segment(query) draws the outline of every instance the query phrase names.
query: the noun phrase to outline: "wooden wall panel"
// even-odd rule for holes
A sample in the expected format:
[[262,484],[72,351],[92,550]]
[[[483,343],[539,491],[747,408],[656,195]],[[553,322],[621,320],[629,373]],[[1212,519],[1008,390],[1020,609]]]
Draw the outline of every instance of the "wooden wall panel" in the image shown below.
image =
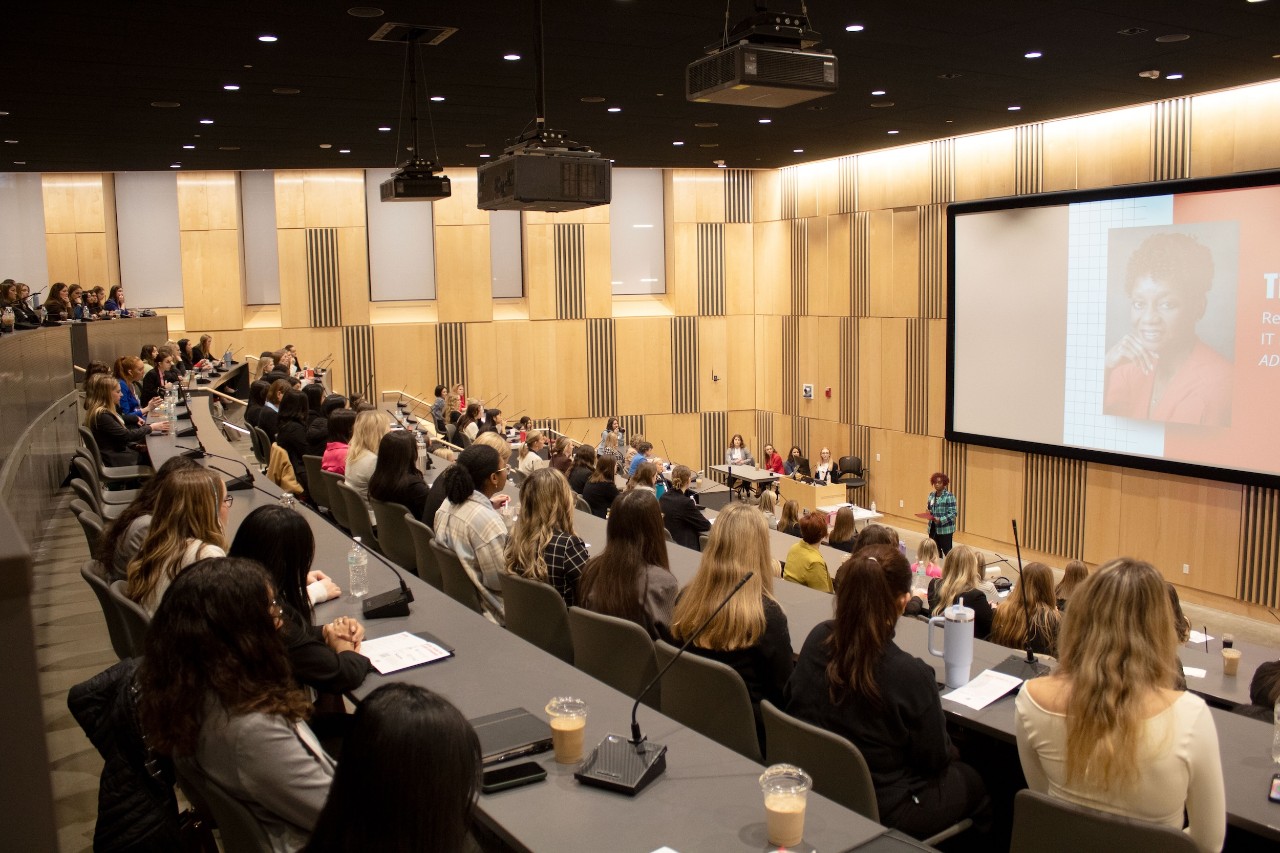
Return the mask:
[[304,175],[304,189],[306,197],[305,223],[306,227],[351,227],[366,225],[364,175],[363,170],[307,170]]
[[880,371],[880,427],[903,431],[906,427],[906,397],[905,390],[906,380],[907,346],[906,321],[902,319],[885,319],[881,328],[881,345],[876,364]]
[[884,321],[878,318],[864,318],[857,321],[857,364],[858,368],[857,385],[859,423],[873,427],[883,427],[883,380],[881,369],[883,326]]
[[76,234],[75,197],[77,191],[90,191],[92,175],[69,174],[47,174],[42,176],[42,191],[45,226],[46,234]]
[[773,221],[754,224],[755,298],[757,314],[782,314],[790,312],[790,222]]
[[[67,173],[42,175],[42,194],[50,283],[57,281],[89,287],[100,285],[107,287],[119,283],[119,261],[115,221],[114,176],[109,173]],[[41,289],[45,282],[31,282],[33,291]]]
[[857,500],[863,505],[868,505],[874,500],[877,504],[877,510],[891,517],[892,524],[914,530],[923,529],[921,522],[914,518],[914,513],[924,511],[930,475],[941,467],[942,441],[936,438],[886,430],[871,429],[869,450],[862,457],[868,472],[869,487]]
[[367,228],[362,225],[354,227],[342,227],[337,229],[338,267],[342,325],[364,325],[370,322],[370,293]]
[[[530,334],[530,348],[523,351],[538,354],[533,367],[534,381],[516,382],[521,373],[512,373],[506,384],[515,387],[526,386],[537,391],[532,412],[537,413],[552,413],[559,417],[585,417],[588,413],[588,392],[584,369],[587,359],[586,323],[581,320],[566,320],[542,323],[524,323],[514,324],[528,327]],[[500,349],[495,355],[511,372],[511,362]]]
[[887,306],[889,316],[902,317],[915,317],[919,312],[920,239],[918,210],[914,208],[894,209],[892,213],[892,241],[891,290]]
[[701,169],[694,172],[695,222],[724,222],[726,218],[723,169]]
[[1062,191],[1077,188],[1077,162],[1078,140],[1075,126],[1072,120],[1065,120],[1046,122],[1043,126],[1043,164],[1042,187],[1044,192]]
[[893,225],[894,215],[892,210],[875,210],[866,213],[866,243],[867,311],[870,316],[891,316],[895,298],[893,293],[894,279]]
[[928,357],[928,434],[943,437],[945,430],[946,402],[946,365],[947,351],[946,320],[929,320],[928,325],[929,346]]
[[552,213],[531,211],[524,214],[525,221],[531,224],[609,224],[609,205],[600,205],[575,211]]
[[76,249],[79,280],[74,282],[89,287],[99,285],[109,287],[114,283],[108,263],[108,248],[105,234],[101,232],[84,233],[76,233]]
[[[1236,484],[1220,483],[1129,469],[1123,472],[1119,553],[1153,562],[1172,583],[1229,597],[1236,595],[1242,487]],[[1184,574],[1181,567],[1188,564],[1191,572]]]
[[[507,412],[527,407],[520,401],[529,399],[524,383],[516,384],[507,353],[521,351],[529,344],[522,324],[514,323],[475,322],[465,324],[466,332],[465,350],[466,354],[465,388],[468,398],[475,397],[492,400],[505,392],[508,396],[501,406]],[[526,411],[533,416],[544,416],[549,413]]]
[[[1092,115],[1077,117],[1071,120],[1077,137],[1076,160],[1077,187],[1082,189],[1148,181],[1152,179],[1151,136],[1154,111],[1150,104]],[[1046,132],[1046,162],[1048,159],[1048,136]]]
[[240,228],[240,206],[239,173],[232,171],[193,171],[176,174],[179,222],[179,230],[234,230]]
[[989,132],[960,137],[955,140],[955,201],[961,201],[1007,196],[1015,194],[1015,131],[1012,127]]
[[668,223],[689,223],[696,222],[697,197],[696,170],[688,169],[664,169],[664,202]]
[[612,313],[611,257],[610,251],[611,241],[609,224],[589,223],[583,226],[585,257],[585,316],[589,318],[609,317]]
[[755,329],[755,357],[753,361],[755,370],[755,408],[767,411],[782,412],[782,361],[777,349],[782,337],[782,319],[777,316],[758,316],[753,317]]
[[295,228],[299,229],[306,227],[306,204],[304,172],[291,170],[276,170],[274,174],[275,202],[277,227],[281,229]]
[[[279,263],[281,324],[285,327],[303,327],[309,324],[309,301],[307,273],[306,231],[301,228],[279,228],[277,232],[277,247]],[[281,183],[277,182],[277,200],[279,200]]]
[[653,443],[656,456],[680,464],[689,464],[696,470],[704,466],[698,464],[702,457],[700,422],[698,413],[672,414],[645,415],[645,438]]
[[1082,559],[1092,564],[1099,564],[1121,554],[1120,549],[1124,470],[1113,466],[1090,463],[1086,470],[1084,553]]
[[1192,97],[1191,146],[1190,175],[1197,177],[1276,168],[1280,167],[1280,146],[1276,142],[1280,137],[1280,81]]
[[667,246],[666,281],[666,303],[674,315],[691,315],[698,312],[698,238],[699,224],[692,222],[673,224]]
[[46,233],[46,254],[48,271],[50,282],[80,282],[79,267],[77,253],[77,240],[74,232],[67,233]]
[[456,167],[446,171],[451,183],[451,194],[450,198],[432,202],[433,225],[437,226],[456,225],[489,225],[489,212],[477,208],[477,184],[476,169]]
[[808,315],[829,315],[834,313],[831,307],[831,299],[829,293],[827,216],[816,216],[808,220],[807,236],[806,244],[800,248],[806,255],[807,279],[805,283],[808,293]]
[[384,324],[373,326],[375,365],[378,391],[403,390],[426,401],[428,405],[435,401],[432,392],[437,381],[435,341],[435,324],[394,325]]
[[760,170],[752,172],[752,222],[762,222],[776,220],[781,218],[781,174],[779,170]]
[[672,404],[671,389],[671,349],[670,318],[654,317],[650,318],[618,318],[615,323],[618,385],[617,405],[620,412],[628,414],[645,414],[670,412]]
[[[233,230],[212,231],[182,231],[180,237],[185,324],[191,329],[240,329],[243,323],[245,303],[240,240],[238,232]],[[296,325],[308,325],[305,321]]]
[[[966,503],[964,532],[1000,542],[1008,542],[1012,540],[1011,519],[1017,519],[1022,526],[1022,516],[1024,472],[1024,453],[969,445],[967,452],[965,495],[957,497]],[[923,487],[927,489],[927,474]]]
[[489,230],[487,226],[465,225],[434,228],[438,311],[441,322],[469,322],[490,320],[493,316]]
[[724,254],[726,313],[732,315],[751,314],[755,312],[754,260],[753,255],[754,229],[750,223],[724,225]]
[[851,311],[851,280],[852,214],[829,215],[826,219],[826,313],[831,316],[840,317],[848,316]]
[[[75,179],[72,199],[73,219],[76,232],[105,232],[104,184],[109,181],[113,181],[113,176],[100,174],[86,174]],[[114,218],[114,208],[111,212]]]
[[928,144],[921,144],[858,155],[858,205],[860,210],[871,210],[928,204],[931,200],[930,148]]
[[524,276],[525,296],[528,306],[528,315],[530,320],[544,320],[555,318],[555,253],[553,225],[527,225],[524,234]]

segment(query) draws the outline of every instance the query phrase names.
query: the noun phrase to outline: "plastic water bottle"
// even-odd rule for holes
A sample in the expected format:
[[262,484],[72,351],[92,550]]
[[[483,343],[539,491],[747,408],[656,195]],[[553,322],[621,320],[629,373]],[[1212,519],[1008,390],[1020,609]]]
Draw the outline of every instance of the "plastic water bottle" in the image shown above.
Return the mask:
[[224,353],[223,364],[224,369],[230,370],[232,359],[233,353],[229,347]]
[[1273,762],[1280,765],[1280,699],[1278,699],[1274,707],[1274,729],[1272,749],[1272,754]]
[[417,447],[418,463],[419,470],[425,474],[427,467],[427,450],[425,442],[425,438],[422,431],[414,430],[414,434]]
[[279,502],[282,507],[296,510],[296,497],[291,493],[286,491],[282,494]]
[[11,307],[5,306],[0,317],[0,331],[6,332],[13,332],[15,325],[15,315]]
[[869,508],[872,513],[876,513],[876,502],[873,500],[870,504]]
[[354,543],[348,554],[349,579],[350,593],[355,597],[360,598],[368,593],[367,553],[362,546],[360,537],[354,537]]

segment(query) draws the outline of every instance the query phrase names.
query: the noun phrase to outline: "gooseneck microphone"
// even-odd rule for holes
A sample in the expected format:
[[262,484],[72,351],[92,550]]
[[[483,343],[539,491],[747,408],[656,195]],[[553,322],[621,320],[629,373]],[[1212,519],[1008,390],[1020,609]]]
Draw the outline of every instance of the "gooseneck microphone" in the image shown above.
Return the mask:
[[233,475],[215,466],[210,465],[209,468],[232,478],[225,485],[227,492],[254,489],[254,480],[252,472],[247,465],[241,460],[209,452],[202,447],[194,448],[178,445],[174,446],[186,452],[183,454],[195,458],[210,457],[239,464],[244,470],[245,474],[238,476]]
[[599,787],[633,796],[657,778],[666,768],[666,746],[649,742],[642,732],[638,722],[638,709],[643,698],[652,689],[752,576],[754,572],[747,572],[701,625],[688,637],[674,656],[637,695],[631,714],[631,739],[615,734],[608,734],[575,773],[575,778],[582,784]]
[[[1032,633],[1031,610],[1024,586],[1019,593],[1022,600],[1025,624],[1025,658],[1018,655],[1012,655],[999,665],[993,668],[996,672],[1015,676],[1027,680],[1046,674],[1051,670],[1048,666],[1038,661],[1032,649]],[[1016,520],[1011,520],[1019,572],[1018,586],[1022,587],[1024,579],[1019,537]]]

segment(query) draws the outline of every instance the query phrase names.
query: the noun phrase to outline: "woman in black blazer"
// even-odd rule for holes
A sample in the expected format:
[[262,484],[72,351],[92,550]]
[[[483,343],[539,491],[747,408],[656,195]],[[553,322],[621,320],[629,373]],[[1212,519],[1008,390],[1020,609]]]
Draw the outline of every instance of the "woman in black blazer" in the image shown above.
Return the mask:
[[140,450],[138,446],[146,437],[154,432],[167,432],[168,422],[158,422],[149,426],[144,422],[135,427],[129,428],[115,409],[122,395],[119,382],[110,374],[96,374],[89,381],[86,392],[84,425],[92,431],[105,465],[112,466],[138,465],[143,458],[146,450]]
[[665,492],[658,501],[663,514],[664,525],[676,543],[685,547],[700,551],[699,535],[710,531],[711,523],[702,513],[693,496],[687,489],[692,479],[692,471],[685,465],[676,465],[671,474],[671,488]]
[[308,403],[302,391],[290,390],[285,392],[281,399],[278,417],[278,430],[273,441],[287,452],[296,480],[309,493],[306,471],[303,457],[308,452],[307,437]]
[[141,392],[139,398],[140,405],[145,406],[154,398],[163,396],[165,392],[165,384],[168,380],[167,375],[172,367],[173,361],[172,356],[165,350],[161,350],[156,358],[156,366],[144,375],[141,385]]

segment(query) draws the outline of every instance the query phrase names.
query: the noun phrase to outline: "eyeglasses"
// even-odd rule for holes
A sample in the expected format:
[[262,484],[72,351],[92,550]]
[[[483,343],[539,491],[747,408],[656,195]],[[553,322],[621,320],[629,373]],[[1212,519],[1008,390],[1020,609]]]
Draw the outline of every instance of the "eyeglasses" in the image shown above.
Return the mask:
[[504,466],[499,469],[496,473],[501,474],[505,473],[509,471],[509,466]]
[[233,505],[234,501],[234,496],[228,495],[222,499],[222,505],[229,507]]

